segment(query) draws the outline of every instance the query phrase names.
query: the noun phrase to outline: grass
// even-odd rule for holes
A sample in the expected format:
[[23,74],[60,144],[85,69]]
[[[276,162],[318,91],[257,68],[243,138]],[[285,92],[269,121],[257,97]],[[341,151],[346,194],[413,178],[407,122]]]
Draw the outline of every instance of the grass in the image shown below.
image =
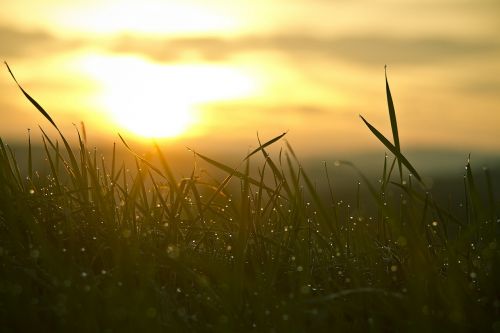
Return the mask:
[[[500,203],[489,171],[485,170],[486,190],[481,192],[469,162],[464,173],[461,205],[451,208],[437,202],[401,149],[394,107],[388,83],[386,89],[394,144],[363,118],[363,122],[394,156],[392,160],[386,156],[380,179],[372,181],[348,162],[339,161],[335,167],[350,167],[358,170],[360,179],[355,200],[346,201],[336,192],[330,166],[326,165],[323,179],[315,179],[308,175],[289,144],[274,157],[266,149],[282,138],[284,134],[259,145],[235,168],[196,152],[197,160],[225,175],[214,180],[195,165],[189,177],[177,178],[159,147],[152,159],[145,159],[120,138],[135,160],[132,166],[118,160],[114,149],[112,156],[99,156],[78,133],[77,145],[71,145],[45,110],[20,86],[21,91],[58,131],[59,138],[52,138],[42,130],[48,174],[36,172],[30,137],[28,144],[28,166],[19,166],[13,151],[0,140],[0,322],[4,332],[32,331],[131,332],[253,331],[259,332],[353,331],[374,332],[409,331],[500,331],[500,282],[499,259]],[[326,193],[319,190],[318,182],[327,187]],[[395,165],[399,174],[394,181]]]

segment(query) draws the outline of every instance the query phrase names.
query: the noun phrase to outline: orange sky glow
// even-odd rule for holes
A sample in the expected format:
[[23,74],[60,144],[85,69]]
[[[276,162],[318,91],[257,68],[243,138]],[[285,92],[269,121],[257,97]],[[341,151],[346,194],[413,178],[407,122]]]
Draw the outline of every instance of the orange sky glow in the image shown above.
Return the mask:
[[[307,155],[336,150],[357,151],[382,148],[363,125],[357,115],[362,114],[385,134],[390,134],[385,96],[384,67],[386,63],[400,126],[402,147],[499,151],[500,125],[500,3],[493,0],[388,0],[372,1],[366,0],[218,1],[111,1],[3,0],[0,16],[0,58],[7,61],[25,89],[44,106],[64,131],[74,131],[73,124],[83,121],[91,138],[116,140],[118,132],[136,140],[163,139],[204,149],[230,143],[241,151],[256,145],[256,132],[268,138],[289,130],[287,138],[297,150]],[[0,72],[0,136],[5,140],[24,140],[27,128],[50,127],[44,118],[25,100],[4,67]]]

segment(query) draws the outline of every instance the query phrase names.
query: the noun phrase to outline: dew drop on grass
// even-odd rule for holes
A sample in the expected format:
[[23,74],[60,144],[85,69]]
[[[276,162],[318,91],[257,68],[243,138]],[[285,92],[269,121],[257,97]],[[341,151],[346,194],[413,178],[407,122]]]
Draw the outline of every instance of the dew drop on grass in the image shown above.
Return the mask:
[[310,292],[310,285],[304,285],[300,288],[300,292],[303,294],[309,294]]
[[39,258],[40,254],[40,251],[35,249],[36,250],[32,250],[31,253],[31,257],[35,259]]

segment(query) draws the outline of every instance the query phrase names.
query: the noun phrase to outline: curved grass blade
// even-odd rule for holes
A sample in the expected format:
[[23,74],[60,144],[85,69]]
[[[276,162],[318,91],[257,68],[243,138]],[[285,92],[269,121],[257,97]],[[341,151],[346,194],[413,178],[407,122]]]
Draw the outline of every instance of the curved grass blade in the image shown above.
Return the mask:
[[6,61],[3,62],[6,66],[10,74],[19,88],[25,96],[49,122],[58,130],[59,130],[57,126],[50,116],[37,101],[32,98],[21,86],[18,82]]
[[[391,125],[393,135],[394,145],[398,152],[401,151],[400,147],[400,143],[397,123],[395,110],[393,101],[387,77],[387,67],[386,65],[385,70],[386,91],[388,106],[389,114]],[[401,160],[398,159],[398,164],[400,175],[400,180],[402,184],[403,173],[402,175],[402,165]]]
[[420,181],[420,183],[424,184],[420,176],[416,170],[401,152],[382,134],[374,127],[360,115],[360,117],[373,134],[385,145],[412,174]]
[[129,152],[131,152],[134,156],[140,160],[154,171],[160,176],[164,178],[164,179],[168,179],[162,172],[151,163],[144,158],[142,157],[131,148],[120,134],[118,132],[118,135],[122,142],[125,146]]
[[73,168],[75,173],[79,181],[81,180],[79,174],[79,168],[76,159],[72,150],[69,144],[56,124],[50,116],[37,101],[32,98],[21,86],[18,82],[10,68],[8,64],[4,60],[4,62],[10,74],[19,88],[25,96],[49,122],[53,125],[60,135],[62,139],[69,156]]
[[343,290],[333,293],[322,296],[317,297],[306,300],[307,303],[316,303],[323,302],[332,301],[356,294],[378,294],[382,296],[390,296],[397,299],[403,299],[404,295],[398,292],[394,292],[379,288],[365,287],[354,289],[347,289]]
[[283,137],[288,133],[286,132],[285,132],[280,135],[268,141],[254,150],[245,157],[244,160],[246,160],[256,153],[260,151],[270,145],[277,141]]
[[[256,180],[255,179],[240,172],[235,169],[216,161],[188,148],[191,151],[197,156],[201,158],[207,162],[222,170],[226,172],[231,176],[229,177],[235,176],[240,179],[245,179],[250,183],[254,185],[259,186],[260,185],[260,181]],[[274,192],[274,190],[266,186],[263,188],[270,192]]]

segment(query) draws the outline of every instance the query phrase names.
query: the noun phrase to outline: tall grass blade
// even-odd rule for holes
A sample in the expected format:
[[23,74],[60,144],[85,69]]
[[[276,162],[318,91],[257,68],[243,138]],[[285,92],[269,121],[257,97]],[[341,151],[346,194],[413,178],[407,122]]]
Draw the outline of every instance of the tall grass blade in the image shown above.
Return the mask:
[[250,153],[243,159],[246,160],[253,155],[258,152],[272,144],[279,140],[287,134],[287,132],[285,132],[280,135],[268,141],[261,145]]
[[6,66],[10,74],[19,88],[25,96],[38,110],[56,129],[58,129],[57,125],[55,123],[48,113],[45,111],[43,107],[26,92],[18,82],[6,61],[3,62]]
[[420,176],[416,170],[401,152],[382,134],[360,115],[360,117],[373,134],[391,151],[414,176],[419,180],[422,185],[424,184]]
[[120,134],[118,134],[118,135],[122,142],[129,151],[136,157],[148,166],[153,170],[159,175],[164,178],[167,179],[167,177],[157,168],[152,164],[137,153],[133,150],[131,148]]
[[[390,119],[392,132],[393,134],[394,145],[397,151],[401,153],[399,136],[395,110],[393,101],[388,81],[387,76],[387,67],[386,65],[385,70],[386,92]],[[398,157],[398,165],[400,174],[400,178],[401,184],[403,179],[402,168],[402,164]]]
[[[226,172],[231,175],[241,179],[245,179],[250,183],[259,187],[260,181],[256,180],[253,178],[238,171],[234,168],[232,168],[226,165],[209,158],[195,151],[193,151],[194,154],[209,163]],[[270,192],[274,192],[275,191],[267,186],[264,186],[265,189]],[[261,148],[257,151],[262,150]]]
[[31,132],[29,128],[28,130],[28,175],[30,180],[34,179],[33,178],[33,166],[32,151],[31,136]]

